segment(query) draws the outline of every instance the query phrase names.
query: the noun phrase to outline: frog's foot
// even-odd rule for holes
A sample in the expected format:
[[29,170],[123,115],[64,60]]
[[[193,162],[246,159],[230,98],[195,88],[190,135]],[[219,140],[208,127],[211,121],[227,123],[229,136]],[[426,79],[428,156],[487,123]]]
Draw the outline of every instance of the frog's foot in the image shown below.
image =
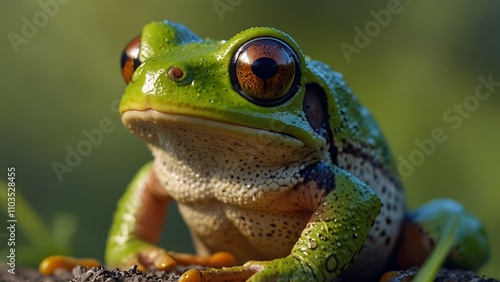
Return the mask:
[[217,252],[209,256],[192,255],[180,253],[172,252],[167,253],[177,262],[177,264],[189,266],[190,265],[198,265],[208,267],[212,267],[216,268],[227,267],[235,265],[236,261],[234,255],[228,252]]
[[409,282],[413,280],[416,274],[416,270],[407,270],[405,271],[401,270],[399,271],[391,271],[384,274],[379,281],[380,282]]
[[270,261],[250,261],[241,266],[208,269],[204,270],[192,269],[184,273],[179,280],[181,282],[206,282],[239,281],[257,282],[258,281],[314,281],[324,279],[313,276],[322,272],[310,265],[304,268],[300,260],[292,256],[287,257]]
[[137,269],[144,272],[150,268],[154,268],[160,270],[170,270],[174,269],[177,264],[175,260],[167,253],[167,251],[161,248],[149,248],[151,249],[146,249],[139,252],[123,262],[120,266],[125,269],[133,266],[137,266]]
[[56,255],[45,258],[39,265],[39,270],[42,274],[47,275],[53,275],[57,270],[62,269],[70,271],[76,266],[96,267],[101,265],[98,260],[87,258],[78,258],[63,256]]
[[441,236],[445,225],[451,220],[458,217],[459,223],[458,228],[454,240],[454,245],[447,259],[447,265],[464,269],[477,269],[487,261],[489,256],[489,250],[488,243],[483,224],[475,217],[466,211],[464,207],[458,202],[448,199],[439,199],[431,202],[408,214],[406,223],[403,229],[401,246],[397,254],[398,265],[404,268],[421,265],[437,243]]
[[208,267],[218,267],[233,266],[235,263],[235,257],[231,254],[227,252],[218,252],[208,256],[203,256],[187,254],[172,252],[168,252],[160,248],[155,248],[153,249],[143,250],[125,262],[124,266],[127,268],[136,265],[140,271],[145,271],[150,268],[154,268],[160,270],[165,270],[169,271],[174,269],[178,265],[183,265],[187,266],[192,265],[198,265]]
[[203,270],[193,269],[189,270],[182,275],[179,280],[181,282],[206,282],[229,281],[245,281],[251,277],[257,272],[261,270],[258,266],[252,267],[254,266],[245,265],[243,266],[226,267],[220,268],[215,268]]

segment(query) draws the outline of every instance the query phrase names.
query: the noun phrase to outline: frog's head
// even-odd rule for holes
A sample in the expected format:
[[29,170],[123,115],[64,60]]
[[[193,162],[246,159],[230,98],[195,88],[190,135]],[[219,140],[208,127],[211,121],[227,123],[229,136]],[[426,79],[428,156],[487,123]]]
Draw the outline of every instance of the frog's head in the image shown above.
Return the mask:
[[[127,46],[122,57],[122,68],[124,77],[128,85],[120,106],[123,122],[132,132],[156,147],[174,150],[175,142],[186,144],[195,141],[191,146],[206,151],[214,150],[224,155],[224,151],[240,149],[244,153],[255,151],[264,155],[273,150],[286,157],[277,163],[301,160],[310,155],[323,156],[332,142],[332,129],[341,124],[335,99],[319,72],[310,67],[297,44],[286,33],[270,28],[252,28],[242,32],[227,41],[203,40],[182,25],[170,22],[155,22],[145,26],[140,37],[136,38]],[[200,146],[200,142],[212,144]],[[184,148],[186,152],[196,150]]]

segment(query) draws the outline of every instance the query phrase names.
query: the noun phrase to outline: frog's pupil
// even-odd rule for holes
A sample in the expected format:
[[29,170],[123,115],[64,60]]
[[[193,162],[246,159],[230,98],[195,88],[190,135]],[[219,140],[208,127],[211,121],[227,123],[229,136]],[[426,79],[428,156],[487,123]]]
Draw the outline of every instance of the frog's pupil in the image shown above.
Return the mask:
[[123,69],[124,68],[126,64],[129,59],[129,58],[125,50],[122,52],[121,61],[121,69]]
[[266,57],[262,57],[254,61],[251,66],[252,72],[259,78],[263,80],[265,80],[269,79],[273,77],[277,74],[279,70],[279,66],[278,64],[274,59]]

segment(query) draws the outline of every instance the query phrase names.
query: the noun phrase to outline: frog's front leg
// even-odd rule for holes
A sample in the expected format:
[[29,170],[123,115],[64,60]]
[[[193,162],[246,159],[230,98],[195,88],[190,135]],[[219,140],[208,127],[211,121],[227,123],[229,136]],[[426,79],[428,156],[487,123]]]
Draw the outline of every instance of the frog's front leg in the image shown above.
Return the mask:
[[454,246],[450,252],[446,264],[449,267],[457,267],[463,269],[477,270],[481,266],[486,263],[489,257],[489,247],[484,225],[474,216],[466,211],[464,207],[459,203],[450,199],[438,199],[424,205],[418,209],[407,214],[405,223],[402,234],[401,246],[397,255],[397,259],[398,265],[404,268],[421,265],[437,243],[446,224],[454,218],[458,218],[459,223],[457,231],[454,238]]
[[156,245],[162,228],[168,204],[172,201],[171,197],[167,194],[159,182],[151,164],[146,164],[137,174],[119,203],[117,212],[115,214],[113,224],[108,238],[106,252],[106,263],[111,266],[117,266],[127,268],[133,265],[138,265],[141,270],[153,267],[163,270],[170,270],[178,264],[187,265],[193,264],[204,265],[213,267],[234,265],[234,258],[231,254],[223,252],[208,256],[198,256],[168,252],[164,249]]
[[201,270],[190,270],[183,275],[180,281],[239,281],[247,279],[251,281],[330,281],[339,275],[355,258],[361,249],[381,208],[381,202],[374,192],[366,185],[349,173],[329,164],[318,164],[307,173],[304,181],[286,195],[284,201],[295,203],[308,210],[313,211],[308,223],[288,257],[267,261],[251,261],[242,266],[218,269]]

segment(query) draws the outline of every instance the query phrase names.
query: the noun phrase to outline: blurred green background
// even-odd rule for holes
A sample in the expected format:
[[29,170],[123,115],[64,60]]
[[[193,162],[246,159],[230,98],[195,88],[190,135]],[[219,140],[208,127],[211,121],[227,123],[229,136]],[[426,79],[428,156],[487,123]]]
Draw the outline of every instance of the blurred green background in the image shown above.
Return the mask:
[[[435,197],[451,197],[463,203],[486,224],[491,243],[491,261],[479,273],[500,278],[500,193],[497,189],[500,182],[500,113],[500,87],[488,98],[476,105],[470,104],[461,117],[454,107],[466,101],[471,102],[480,76],[500,82],[500,36],[500,3],[496,0],[398,1],[394,0],[360,1],[251,1],[246,0],[184,1],[110,1],[54,0],[26,1],[18,0],[0,2],[0,52],[1,56],[0,97],[0,158],[2,165],[0,180],[6,180],[7,166],[15,165],[17,189],[33,207],[50,230],[47,238],[24,231],[39,224],[33,214],[19,220],[17,234],[17,266],[34,266],[44,254],[25,250],[35,245],[57,246],[48,236],[58,241],[72,240],[58,249],[78,256],[103,258],[106,237],[117,201],[137,169],[151,157],[145,145],[123,127],[113,106],[125,88],[119,68],[119,58],[126,43],[140,32],[145,23],[155,20],[167,19],[185,24],[202,37],[225,39],[244,29],[254,26],[272,26],[289,33],[309,56],[327,63],[342,73],[360,99],[378,119],[392,147],[395,157],[407,160],[418,148],[414,141],[431,138],[433,129],[442,128],[448,139],[421,161],[405,179],[409,207],[413,208]],[[85,137],[81,131],[97,129],[103,119],[109,119],[113,127],[72,172],[64,173],[60,182],[52,167],[54,161],[65,165],[68,146],[74,149]],[[192,251],[185,227],[178,223],[178,215],[172,212],[162,240],[167,247],[178,251]],[[375,24],[376,13],[389,7],[395,12],[382,24]],[[3,227],[0,232],[0,261],[5,261],[7,244]],[[463,123],[445,121],[443,116],[448,110]],[[358,49],[347,57],[341,48],[347,44]],[[356,38],[358,28],[371,34],[365,39]],[[27,22],[35,24],[35,30],[26,27]],[[18,204],[18,215],[24,211]],[[2,202],[1,216],[6,208]],[[51,9],[44,11],[44,3]]]

